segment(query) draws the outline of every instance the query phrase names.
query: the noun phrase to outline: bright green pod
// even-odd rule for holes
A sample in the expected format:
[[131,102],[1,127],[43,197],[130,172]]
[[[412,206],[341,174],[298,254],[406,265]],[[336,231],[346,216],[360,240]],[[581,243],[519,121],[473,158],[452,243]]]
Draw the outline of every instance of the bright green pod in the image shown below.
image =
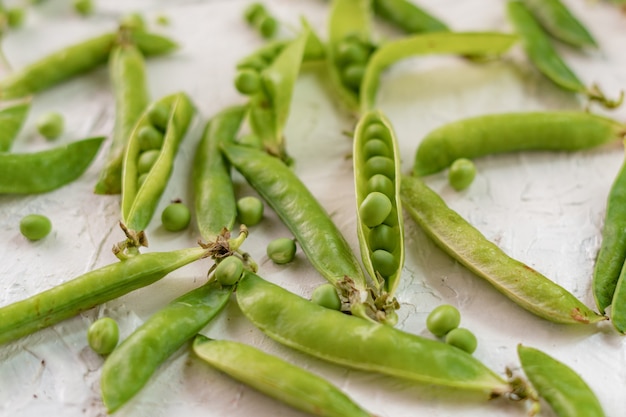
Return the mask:
[[221,340],[213,340],[200,335],[194,340],[193,347],[194,353],[205,362],[235,379],[265,394],[297,409],[316,416],[331,417],[372,417],[372,415],[361,408],[338,388],[319,376],[274,356],[250,346],[237,342]]
[[599,146],[622,138],[626,133],[626,126],[612,119],[586,112],[563,111],[545,112],[504,113],[474,117],[453,122],[435,129],[422,139],[416,151],[413,170],[414,175],[423,176],[436,173],[448,167],[456,160],[462,158],[473,160],[479,157],[494,154],[519,151],[565,151],[572,152]]
[[406,32],[414,34],[428,32],[450,31],[446,24],[411,1],[407,0],[373,0],[374,10],[376,14]]
[[590,309],[567,290],[525,264],[506,255],[500,248],[490,241],[457,213],[448,207],[438,194],[433,191],[420,178],[404,176],[401,183],[401,196],[403,207],[413,219],[438,247],[472,272],[492,285],[504,295],[526,310],[540,317],[555,323],[568,324],[592,324],[606,319]]
[[89,166],[95,157],[105,137],[95,137],[77,141],[48,150],[32,153],[0,153],[0,194],[33,194],[51,191],[67,184],[80,177]]
[[137,255],[86,273],[50,289],[25,299],[0,308],[0,344],[22,337],[76,315],[79,313],[153,283],[175,270],[205,256],[206,252],[204,248],[197,247],[167,252],[156,252]]
[[551,407],[558,417],[606,417],[599,400],[581,376],[565,364],[537,349],[519,344],[517,348],[519,358],[524,372],[535,390]]
[[[122,221],[129,230],[142,231],[147,227],[157,207],[160,198],[166,186],[172,171],[175,157],[180,143],[185,136],[195,110],[188,96],[184,93],[176,93],[160,99],[150,105],[140,117],[130,135],[124,159],[122,181],[122,207],[121,211]],[[138,186],[138,178],[140,174],[137,168],[137,163],[141,149],[138,134],[141,128],[150,123],[148,117],[151,108],[163,105],[170,109],[169,121],[164,136],[164,141],[158,157],[141,186]]]
[[10,150],[14,141],[22,127],[30,109],[30,102],[25,102],[7,107],[0,110],[0,152],[6,152]]
[[[372,241],[371,234],[374,226],[368,226],[362,217],[362,211],[357,209],[357,227],[361,257],[365,268],[373,279],[377,281],[377,273],[381,274],[384,281],[384,290],[392,296],[398,285],[404,261],[404,233],[402,207],[400,196],[400,188],[401,164],[397,140],[390,122],[381,111],[372,111],[364,114],[359,121],[355,130],[353,144],[353,161],[357,207],[359,209],[372,193],[370,182],[375,175],[383,175],[390,180],[393,185],[393,194],[384,193],[389,199],[391,203],[391,213],[388,215],[396,220],[389,226],[393,232],[386,235],[394,241],[383,245],[394,249],[390,253],[395,259],[396,269],[390,274],[383,274],[375,269],[372,259],[373,252],[379,249],[371,246]],[[384,158],[391,161],[392,176],[380,172],[369,172],[367,163],[376,158]],[[366,152],[368,143],[378,141],[382,142],[389,151],[389,157],[376,156],[369,157]]]
[[136,45],[143,55],[147,57],[164,55],[172,52],[179,48],[178,43],[165,36],[140,30],[133,30],[130,35],[133,43]]

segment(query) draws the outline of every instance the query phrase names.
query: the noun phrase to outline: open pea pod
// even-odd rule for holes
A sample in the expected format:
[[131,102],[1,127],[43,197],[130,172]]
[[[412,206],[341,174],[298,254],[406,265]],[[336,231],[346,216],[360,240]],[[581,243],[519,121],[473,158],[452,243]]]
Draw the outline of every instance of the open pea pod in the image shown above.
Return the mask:
[[386,68],[399,61],[414,56],[436,54],[487,55],[498,55],[507,51],[517,40],[517,36],[494,32],[467,32],[463,33],[449,32],[434,32],[415,35],[388,42],[378,47],[369,60],[360,89],[360,99],[361,111],[365,112],[375,107],[375,101],[381,74]]
[[357,210],[357,228],[362,260],[366,269],[374,280],[384,282],[384,290],[392,296],[399,282],[404,261],[404,234],[403,219],[400,196],[400,157],[396,138],[389,120],[379,111],[370,111],[362,116],[355,130],[353,145],[353,157]]
[[0,152],[5,152],[9,151],[15,138],[19,132],[25,120],[30,108],[30,103],[20,103],[0,110]]
[[[122,221],[129,230],[141,231],[146,228],[154,213],[171,174],[175,157],[180,143],[185,136],[195,110],[188,96],[184,93],[175,93],[153,102],[139,119],[130,136],[124,159],[123,173],[121,213]],[[151,144],[145,145],[141,132],[151,128],[160,129],[163,138],[160,146],[156,145],[150,150]],[[157,108],[165,109],[167,121],[164,126],[156,127],[151,119],[151,114],[155,113]],[[144,153],[153,151],[157,152],[150,166],[143,168],[140,159]],[[147,168],[146,172],[140,172]]]

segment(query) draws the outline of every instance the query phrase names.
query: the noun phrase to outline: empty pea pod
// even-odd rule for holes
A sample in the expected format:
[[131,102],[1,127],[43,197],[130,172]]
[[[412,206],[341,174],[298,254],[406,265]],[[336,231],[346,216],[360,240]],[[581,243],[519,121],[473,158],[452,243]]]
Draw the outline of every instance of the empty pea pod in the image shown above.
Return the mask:
[[0,112],[0,152],[6,152],[10,150],[13,142],[20,130],[25,120],[30,108],[30,103],[21,103],[1,109]]
[[448,26],[442,21],[426,11],[413,2],[408,0],[373,0],[374,9],[375,13],[404,31],[408,33],[419,33],[430,32],[449,31]]
[[401,185],[401,195],[403,206],[410,216],[433,241],[440,248],[472,272],[488,282],[504,295],[523,308],[537,316],[556,323],[569,324],[592,324],[606,319],[590,309],[567,290],[525,264],[510,257],[454,211],[447,206],[444,201],[419,178],[404,176]]
[[618,140],[626,134],[625,126],[610,118],[583,112],[555,111],[545,112],[505,113],[480,116],[456,121],[442,126],[432,131],[420,142],[415,155],[413,173],[418,176],[433,174],[448,167],[459,158],[473,159],[487,155],[508,152],[530,150],[559,151],[576,151],[590,148]]

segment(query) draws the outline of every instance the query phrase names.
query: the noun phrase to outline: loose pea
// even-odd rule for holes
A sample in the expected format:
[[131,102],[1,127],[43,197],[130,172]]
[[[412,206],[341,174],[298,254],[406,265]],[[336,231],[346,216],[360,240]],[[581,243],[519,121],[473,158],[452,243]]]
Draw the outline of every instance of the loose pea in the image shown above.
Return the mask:
[[278,238],[269,243],[267,247],[267,255],[274,263],[279,264],[285,264],[290,262],[294,259],[296,250],[296,245],[294,240],[289,238]]
[[337,48],[337,60],[340,65],[359,64],[365,64],[369,56],[369,52],[367,48],[359,42],[347,41],[347,40],[340,43]]
[[384,277],[388,277],[394,274],[398,266],[397,260],[392,253],[382,249],[373,251],[371,258],[374,270],[380,273]]
[[472,332],[465,328],[456,328],[447,333],[445,338],[445,342],[451,345],[463,350],[468,353],[472,353],[476,350],[477,346],[477,340],[475,336]]
[[367,187],[368,193],[379,192],[385,195],[390,198],[394,197],[395,192],[395,188],[394,184],[392,180],[386,176],[381,174],[375,174],[368,180]]
[[386,195],[379,192],[372,192],[367,195],[359,207],[359,216],[364,224],[369,227],[374,227],[382,223],[392,211],[392,204],[390,200]]
[[87,338],[89,346],[97,353],[103,355],[111,353],[117,345],[119,340],[119,330],[117,322],[113,318],[104,317],[93,322],[88,329]]
[[395,166],[392,159],[387,157],[379,156],[375,156],[367,160],[365,164],[365,173],[369,178],[376,174],[380,174],[384,175],[393,180],[395,177]]
[[138,13],[130,13],[130,14],[123,16],[121,19],[120,25],[125,28],[139,30],[146,30],[147,25],[144,18]]
[[428,316],[426,321],[426,325],[429,331],[434,335],[438,337],[442,337],[449,333],[451,330],[455,329],[459,326],[461,319],[460,312],[453,306],[448,304],[438,305],[435,309],[434,308]]
[[73,5],[76,12],[84,16],[85,16],[89,15],[93,13],[94,5],[92,0],[74,0]]
[[64,121],[63,117],[60,113],[56,112],[48,112],[39,117],[36,124],[39,133],[47,139],[51,140],[58,138],[62,134],[64,127]]
[[156,22],[158,25],[165,26],[169,25],[170,21],[167,15],[158,15],[156,18]]
[[261,221],[263,217],[264,207],[263,202],[255,197],[250,196],[241,198],[237,202],[237,215],[240,223],[249,226],[253,226],[257,224]]
[[396,249],[397,245],[397,240],[396,236],[398,232],[391,227],[385,224],[381,224],[371,229],[368,238],[368,244],[371,250],[375,251],[379,249],[382,249],[388,252],[392,252]]
[[237,90],[241,93],[245,95],[250,95],[254,94],[259,91],[261,86],[261,82],[259,73],[255,70],[251,69],[243,69],[238,71],[235,79],[235,86]]
[[150,109],[148,113],[148,117],[151,123],[158,129],[163,132],[166,130],[169,121],[169,117],[170,109],[165,103],[159,103]]
[[52,229],[52,225],[49,219],[45,216],[37,214],[31,214],[22,218],[20,222],[20,232],[28,239],[33,241],[42,239],[48,235]]
[[448,174],[448,179],[450,184],[455,190],[460,191],[467,188],[474,180],[476,173],[476,169],[474,164],[471,160],[464,158],[460,158],[455,160],[450,167]]
[[234,256],[230,256],[220,261],[216,268],[215,272],[215,276],[218,281],[223,285],[234,285],[239,280],[243,273],[244,268],[243,263],[240,258]]
[[151,125],[142,126],[138,132],[138,136],[139,146],[142,151],[146,151],[155,149],[159,149],[163,146],[164,137],[163,133]]
[[363,78],[365,74],[365,65],[361,64],[349,64],[342,72],[342,77],[343,81],[347,86],[356,90],[360,88]]
[[138,174],[141,174],[149,172],[153,165],[154,165],[160,154],[160,150],[155,149],[151,150],[145,151],[140,154],[137,164],[137,170]]
[[341,300],[334,285],[329,283],[325,283],[315,288],[312,294],[311,299],[312,302],[319,305],[330,309],[339,311],[341,308]]
[[169,205],[162,211],[161,220],[163,225],[166,230],[174,232],[183,230],[188,227],[191,217],[189,208],[184,203],[177,202]]
[[363,155],[365,159],[369,159],[375,156],[379,156],[390,157],[392,156],[391,152],[389,148],[385,143],[385,142],[380,139],[373,138],[373,139],[368,140],[365,144],[363,148]]
[[389,132],[387,128],[383,124],[379,123],[372,123],[368,126],[367,126],[364,132],[365,138],[369,139],[376,138],[389,138]]
[[11,8],[6,11],[7,22],[10,27],[15,28],[21,27],[24,21],[25,15],[25,11],[23,8],[15,7],[16,8]]
[[259,22],[258,27],[261,34],[264,38],[269,38],[273,37],[276,33],[278,29],[278,21],[274,17],[267,15],[262,18]]
[[260,3],[251,3],[244,11],[244,18],[248,23],[253,24],[262,16],[267,14],[265,7]]

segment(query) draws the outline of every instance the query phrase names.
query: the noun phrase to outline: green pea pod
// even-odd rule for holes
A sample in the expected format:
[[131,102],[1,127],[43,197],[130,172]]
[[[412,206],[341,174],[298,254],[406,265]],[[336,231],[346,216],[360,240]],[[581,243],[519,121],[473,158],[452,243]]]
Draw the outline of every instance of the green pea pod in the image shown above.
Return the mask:
[[30,108],[30,103],[20,103],[0,110],[0,152],[5,152],[9,151],[15,138],[21,129]]
[[[610,318],[615,329],[623,334],[626,333],[626,269],[623,265],[618,276],[611,302]],[[622,244],[620,235],[620,241],[615,240],[615,245],[619,248]],[[618,259],[624,257],[623,252],[615,255]],[[608,226],[616,227],[616,223]],[[596,285],[594,280],[594,291]],[[602,245],[604,248],[604,240]],[[603,234],[606,229],[606,225],[605,227]],[[610,219],[606,218],[608,222]]]
[[537,392],[552,408],[558,417],[604,417],[605,415],[601,405],[594,393],[580,376],[565,364],[534,348],[520,345],[517,349],[521,364],[524,372]]
[[216,236],[220,234],[223,228],[232,229],[237,216],[236,199],[230,173],[230,168],[220,150],[220,142],[233,142],[238,132],[246,111],[246,106],[234,106],[221,111],[207,123],[203,136],[196,150],[193,171],[193,182],[194,186],[196,219],[200,235],[207,241],[214,241]]
[[401,331],[392,327],[353,317],[317,305],[255,275],[246,271],[237,288],[236,295],[238,304],[246,317],[268,336],[280,343],[321,359],[351,368],[380,373],[425,383],[486,392],[493,395],[505,394],[511,391],[509,384],[471,355],[450,345]]
[[[185,93],[176,93],[158,100],[150,105],[139,119],[129,138],[123,165],[122,204],[122,221],[130,230],[141,231],[146,228],[153,215],[173,169],[174,159],[180,143],[185,135],[194,113],[193,104]],[[158,157],[149,171],[143,183],[139,185],[139,178],[137,163],[141,152],[139,137],[139,133],[142,127],[150,125],[149,115],[152,108],[158,106],[166,106],[169,110],[169,119],[165,128],[163,144]]]
[[326,56],[326,48],[319,36],[314,30],[308,21],[303,17],[301,17],[301,23],[304,30],[308,32],[308,37],[303,54],[303,63],[307,63],[319,61],[324,60]]
[[403,206],[412,218],[433,241],[440,248],[468,269],[491,284],[499,291],[521,307],[542,318],[556,323],[569,324],[585,324],[596,323],[606,319],[591,310],[565,289],[523,263],[511,258],[459,215],[447,206],[444,201],[419,178],[406,176],[402,178],[401,195]]
[[449,32],[435,32],[415,35],[388,42],[380,46],[373,54],[367,66],[360,91],[361,112],[365,112],[375,107],[375,101],[379,83],[380,74],[391,65],[401,60],[412,56],[434,54],[492,55],[497,55],[505,52],[516,42],[517,37],[507,34],[492,32],[457,33]]
[[238,69],[253,69],[261,71],[267,67],[281,52],[289,43],[291,41],[283,40],[275,40],[265,44],[250,54],[239,60],[235,67]]
[[102,399],[109,413],[116,411],[140,391],[157,369],[161,365],[174,353],[201,330],[226,306],[234,287],[223,287],[215,281],[212,281],[178,298],[149,318],[116,348],[107,358],[102,368],[101,381]]
[[140,30],[131,31],[131,37],[132,41],[145,57],[157,56],[171,53],[179,47],[176,42],[165,36]]
[[0,344],[22,337],[76,315],[79,313],[153,283],[175,270],[205,256],[204,248],[197,247],[167,252],[159,252],[137,255],[86,273],[78,277],[31,297],[0,308]]
[[67,184],[78,178],[88,168],[102,144],[104,137],[96,137],[78,141],[48,150],[32,153],[13,154],[9,153],[0,153],[0,194],[33,194],[51,191]]
[[[356,127],[353,144],[353,157],[357,208],[363,207],[364,201],[372,192],[380,192],[388,198],[391,203],[391,210],[381,223],[366,225],[361,217],[361,209],[357,210],[357,228],[362,260],[371,277],[375,279],[379,276],[384,280],[384,288],[391,296],[395,292],[400,278],[404,260],[404,232],[400,193],[401,164],[397,141],[390,122],[381,111],[372,111],[363,115]],[[392,168],[389,172],[384,172],[371,162],[388,160]],[[389,256],[391,260],[389,268],[384,256],[380,262],[376,256],[382,250],[382,255]],[[391,273],[385,269],[392,269]]]
[[544,112],[505,113],[479,116],[456,121],[437,128],[423,138],[416,151],[413,170],[414,175],[421,176],[432,174],[447,168],[456,160],[460,158],[474,159],[482,156],[508,152],[537,150],[552,151],[579,151],[612,142],[625,136],[626,128],[623,124],[609,118],[585,112],[556,111]]
[[373,417],[370,413],[363,410],[339,389],[324,379],[277,357],[247,345],[237,342],[221,340],[214,340],[198,335],[194,341],[193,348],[196,355],[213,367],[273,398],[300,410],[316,416],[333,417]]
[[100,174],[99,180],[95,186],[95,194],[121,194],[122,182],[122,167],[127,141],[137,121],[149,103],[149,97],[144,59],[142,54],[134,44],[122,44],[113,48],[109,61],[109,73],[115,95],[116,109],[116,118],[112,141],[105,165]]
[[419,33],[430,32],[449,31],[448,26],[443,22],[434,16],[430,14],[411,1],[405,0],[373,0],[374,10],[376,14],[408,33]]
[[526,6],[549,34],[555,38],[561,41],[580,48],[587,47],[597,47],[598,45],[595,39],[578,18],[559,0],[523,0]]

